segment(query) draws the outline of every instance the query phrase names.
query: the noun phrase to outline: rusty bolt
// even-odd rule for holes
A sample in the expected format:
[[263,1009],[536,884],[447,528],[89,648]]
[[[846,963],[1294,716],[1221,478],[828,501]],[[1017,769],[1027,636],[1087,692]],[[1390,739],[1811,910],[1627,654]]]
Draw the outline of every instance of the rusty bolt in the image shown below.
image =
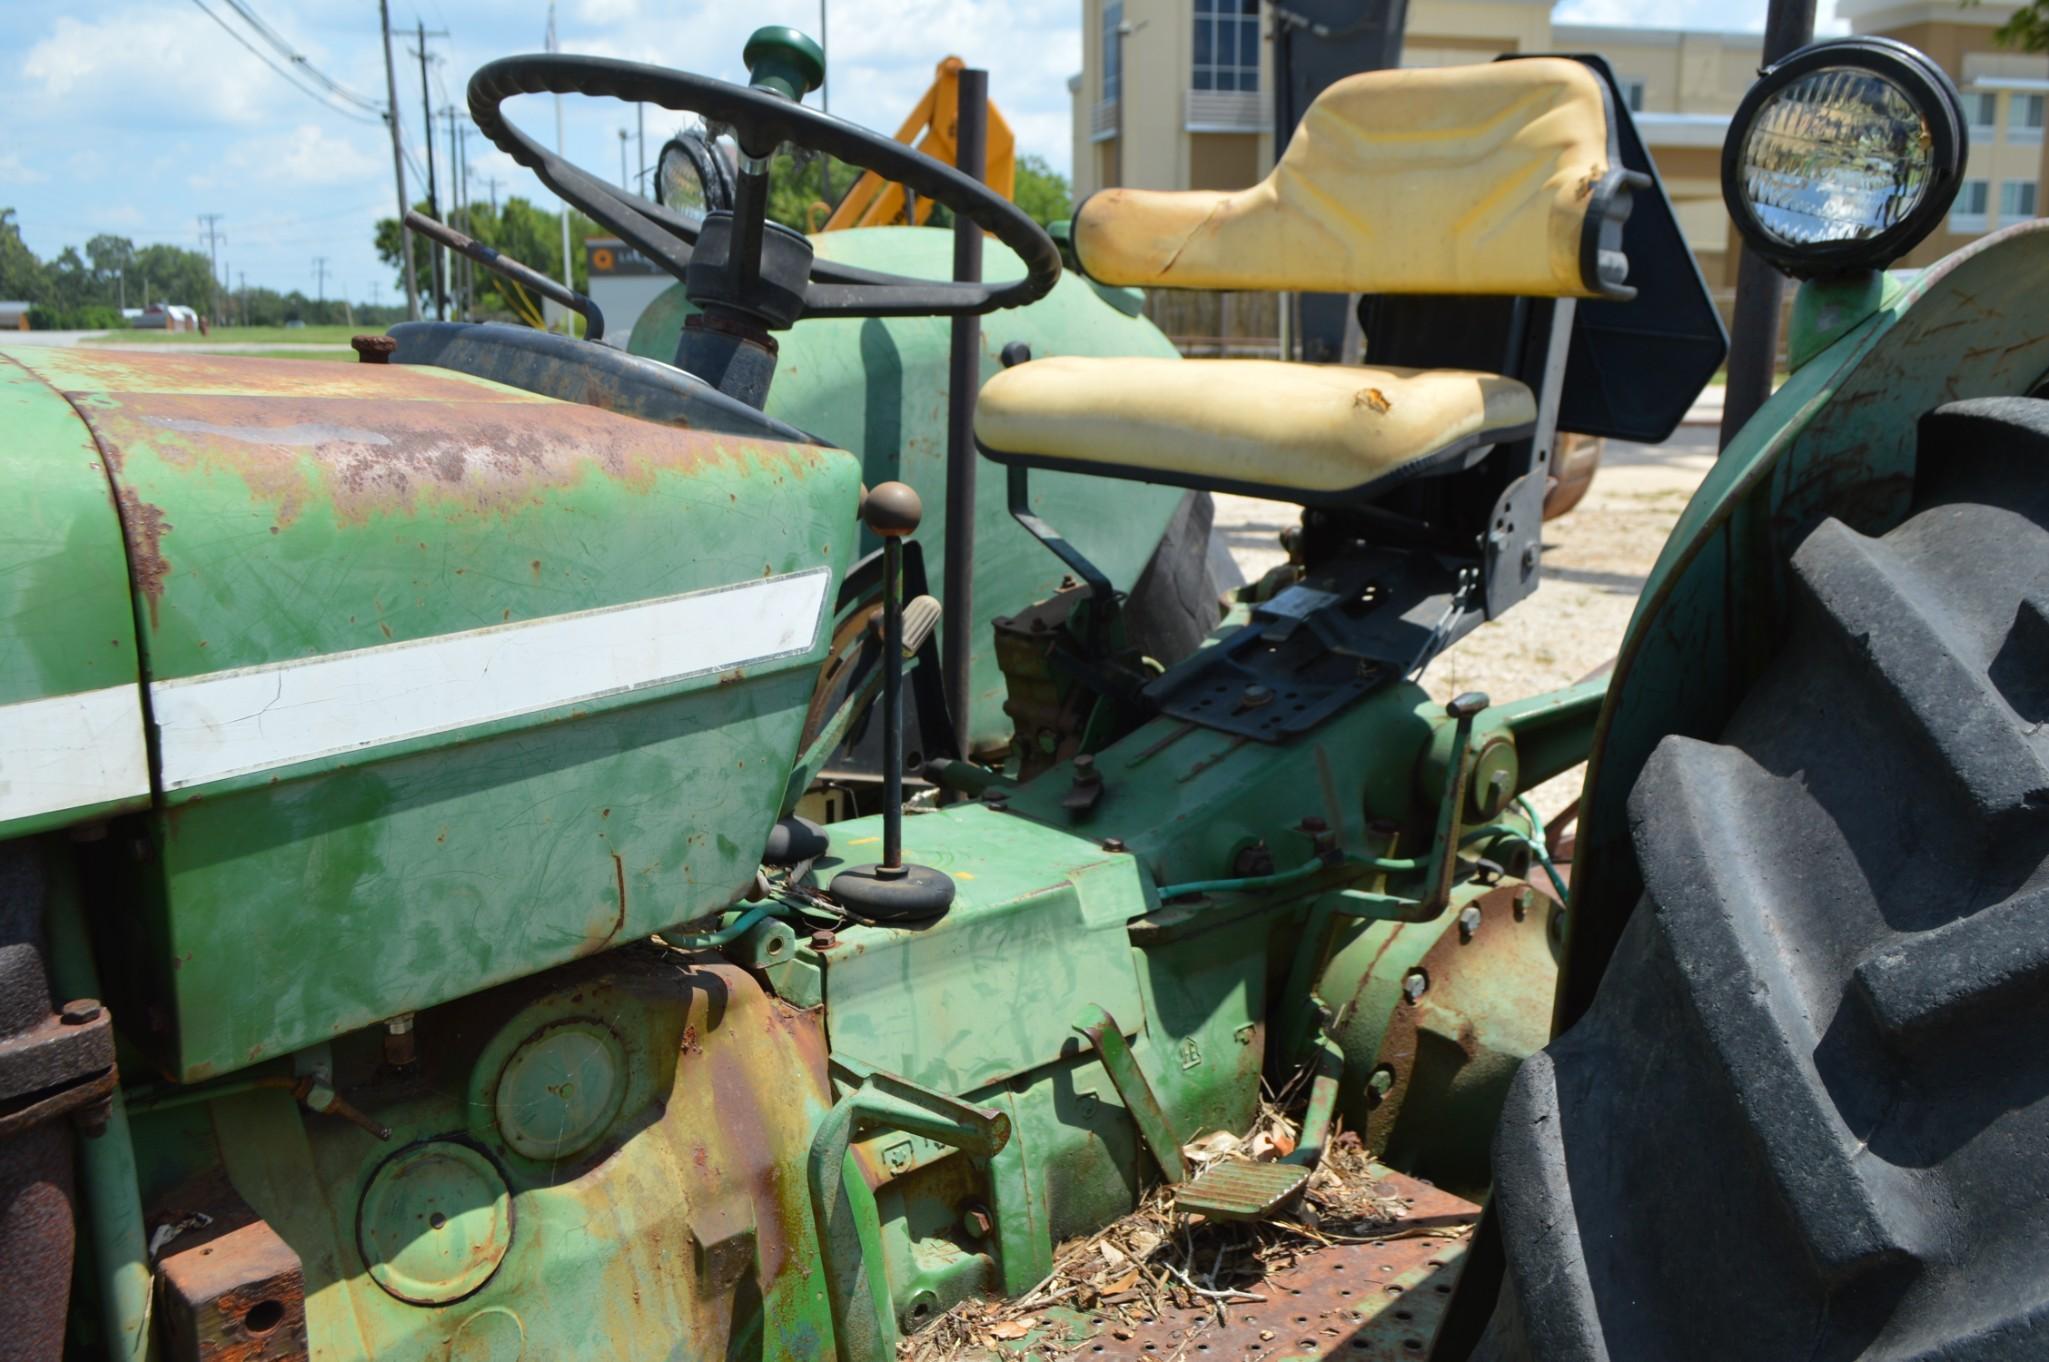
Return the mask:
[[1232,869],[1234,875],[1240,877],[1255,877],[1274,873],[1275,865],[1271,852],[1263,839],[1243,849],[1235,857]]
[[1380,1065],[1369,1075],[1368,1088],[1374,1100],[1384,1097],[1394,1087],[1395,1077],[1392,1068],[1386,1065]]
[[1482,916],[1480,909],[1475,905],[1468,905],[1460,913],[1457,919],[1461,940],[1470,942],[1481,924]]
[[102,1011],[102,1005],[97,999],[83,998],[66,1002],[60,1010],[60,1017],[63,1024],[70,1025],[84,1025],[98,1020]]
[[979,1204],[973,1204],[964,1209],[962,1220],[963,1229],[971,1237],[979,1240],[988,1238],[993,1233],[994,1225],[993,1219],[988,1210]]
[[821,952],[832,949],[836,944],[836,934],[829,930],[820,930],[812,933],[809,942],[812,949]]
[[1410,1003],[1416,1003],[1430,987],[1427,972],[1418,968],[1411,970],[1403,977],[1402,992]]
[[1101,850],[1112,853],[1124,853],[1127,849],[1126,844],[1123,839],[1116,837],[1108,837],[1101,842]]
[[1299,826],[1303,832],[1313,834],[1320,834],[1328,830],[1328,822],[1319,816],[1309,814],[1302,819]]
[[1525,887],[1515,895],[1513,902],[1513,913],[1516,920],[1520,921],[1524,920],[1529,910],[1535,906],[1537,898],[1535,891]]
[[365,334],[351,337],[351,346],[358,353],[360,362],[374,364],[388,364],[397,346],[396,340],[388,335],[371,335]]

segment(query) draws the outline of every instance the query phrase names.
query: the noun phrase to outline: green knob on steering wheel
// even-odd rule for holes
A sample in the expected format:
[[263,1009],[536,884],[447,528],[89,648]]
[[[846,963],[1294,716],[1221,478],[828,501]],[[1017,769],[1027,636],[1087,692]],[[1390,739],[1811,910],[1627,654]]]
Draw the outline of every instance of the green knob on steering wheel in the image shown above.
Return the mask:
[[825,55],[819,44],[796,28],[787,26],[765,26],[755,31],[746,43],[742,56],[750,72],[749,82],[753,87],[772,91],[800,103],[804,95],[822,85],[825,73]]

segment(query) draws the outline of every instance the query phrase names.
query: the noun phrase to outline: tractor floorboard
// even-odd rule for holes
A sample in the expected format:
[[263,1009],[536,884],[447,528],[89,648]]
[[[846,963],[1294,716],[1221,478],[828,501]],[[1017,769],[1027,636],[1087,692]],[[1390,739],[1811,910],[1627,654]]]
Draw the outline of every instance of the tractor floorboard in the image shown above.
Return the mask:
[[1379,1169],[1377,1178],[1410,1204],[1410,1214],[1384,1239],[1322,1247],[1246,1289],[1264,1301],[1232,1301],[1221,1318],[1215,1309],[1169,1310],[1149,1324],[1122,1325],[1081,1312],[1048,1310],[1039,1317],[1049,1328],[1036,1337],[967,1356],[1006,1359],[1052,1355],[1092,1362],[1298,1362],[1303,1359],[1332,1359],[1336,1362],[1410,1362],[1427,1357],[1464,1260],[1471,1229],[1481,1213],[1478,1206],[1421,1181]]

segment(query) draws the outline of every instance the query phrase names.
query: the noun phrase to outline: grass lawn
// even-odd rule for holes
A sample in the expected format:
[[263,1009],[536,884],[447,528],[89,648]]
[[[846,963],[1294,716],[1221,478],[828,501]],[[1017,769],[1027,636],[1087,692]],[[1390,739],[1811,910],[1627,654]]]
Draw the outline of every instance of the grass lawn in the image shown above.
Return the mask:
[[209,344],[263,343],[268,344],[328,344],[347,345],[353,335],[371,333],[381,334],[383,328],[370,326],[321,325],[297,328],[277,327],[224,327],[215,329],[203,336],[197,332],[170,332],[146,330],[101,333],[87,339],[87,343],[101,341],[126,343]]

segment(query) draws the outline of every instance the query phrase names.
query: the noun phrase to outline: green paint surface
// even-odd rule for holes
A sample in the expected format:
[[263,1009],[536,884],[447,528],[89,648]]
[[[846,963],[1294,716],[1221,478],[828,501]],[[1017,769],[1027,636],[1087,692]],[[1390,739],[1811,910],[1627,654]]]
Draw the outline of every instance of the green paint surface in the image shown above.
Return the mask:
[[0,530],[0,618],[7,620],[4,641],[0,641],[0,705],[134,682],[138,667],[127,569],[119,520],[98,446],[69,403],[7,353],[0,359],[0,479],[9,491],[9,511]]
[[[152,682],[267,665],[625,604],[826,566],[836,580],[849,558],[860,471],[845,453],[674,430],[437,371],[366,365],[319,368],[238,357],[49,351],[33,367],[79,405],[114,461],[136,569],[144,662]],[[740,672],[694,678],[176,791],[152,827],[153,856],[132,885],[144,924],[130,948],[169,1020],[153,1038],[160,1066],[186,1079],[220,1072],[646,935],[724,907],[748,881],[777,808],[825,637],[806,654]]]
[[[942,318],[808,320],[779,335],[780,359],[765,411],[858,456],[867,486],[896,478],[912,485],[924,500],[925,520],[917,534],[937,594],[944,560],[949,321]],[[1003,469],[978,456],[975,523],[971,732],[974,742],[1007,742],[1011,725],[1001,708],[1005,694],[988,624],[1053,594],[1067,569],[1008,515]],[[1032,506],[1126,591],[1137,581],[1182,494],[1179,489],[1065,473],[1033,473]],[[998,373],[1002,349],[1015,340],[1029,345],[1033,355],[1176,355],[1173,346],[1123,298],[1069,273],[1038,303],[981,317],[981,379]],[[933,280],[951,277],[952,233],[949,229],[888,227],[831,232],[812,238],[821,259]],[[672,362],[683,319],[691,311],[678,284],[648,306],[633,330],[629,348],[635,353]],[[985,240],[985,278],[1020,278],[1023,268],[1006,246]]]

